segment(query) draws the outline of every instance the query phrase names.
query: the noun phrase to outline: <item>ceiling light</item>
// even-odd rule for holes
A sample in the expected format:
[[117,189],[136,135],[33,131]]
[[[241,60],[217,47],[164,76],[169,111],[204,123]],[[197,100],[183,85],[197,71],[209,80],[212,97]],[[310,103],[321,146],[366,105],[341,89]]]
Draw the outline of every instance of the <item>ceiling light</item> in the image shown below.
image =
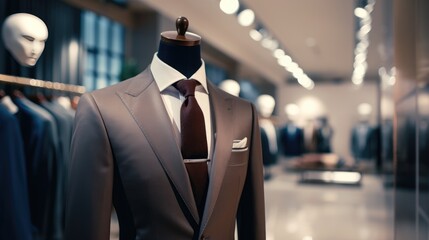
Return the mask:
[[366,35],[371,31],[371,26],[370,24],[366,24],[362,26],[359,31],[361,34]]
[[357,7],[356,9],[355,7],[354,13],[356,17],[362,18],[362,19],[367,17],[368,15],[368,11],[363,8],[359,7]]
[[372,12],[374,7],[375,1],[371,1],[373,2],[369,2],[365,7],[365,11],[366,9],[368,13],[371,13]]
[[263,47],[268,48],[270,48],[271,44],[271,40],[268,38],[264,38],[261,43]]
[[292,62],[292,61],[291,57],[287,55],[284,55],[278,59],[279,66],[280,65],[282,66],[285,67],[291,64]]
[[262,43],[262,46],[268,49],[272,50],[277,49],[278,45],[279,45],[278,42],[270,37],[267,37],[263,39],[261,45]]
[[261,33],[258,31],[254,29],[250,30],[249,34],[252,39],[256,41],[260,41],[263,37]]
[[352,79],[353,84],[358,85],[362,84],[363,82],[363,77],[353,76]]
[[237,0],[221,0],[219,4],[220,9],[226,14],[233,14],[237,12],[239,8],[239,1]]
[[276,49],[275,51],[274,49],[273,55],[278,59],[284,56],[285,54],[284,50],[280,49]]
[[304,73],[303,69],[299,67],[295,69],[292,73],[292,74],[299,75],[303,75]]
[[294,78],[299,79],[303,77],[304,74],[301,69],[301,72],[292,72],[293,77],[296,77]]
[[250,9],[246,9],[242,11],[238,14],[238,21],[240,25],[245,26],[249,26],[254,22],[255,16],[254,12]]
[[355,63],[362,63],[366,61],[366,56],[367,58],[366,54],[361,52],[362,53],[358,53],[355,57]]
[[294,71],[298,68],[299,68],[298,64],[294,62],[293,62],[289,63],[289,64],[285,66],[286,70],[290,71],[288,72],[292,72]]
[[277,40],[272,39],[271,41],[271,45],[270,45],[269,49],[274,50],[278,48],[279,44]]

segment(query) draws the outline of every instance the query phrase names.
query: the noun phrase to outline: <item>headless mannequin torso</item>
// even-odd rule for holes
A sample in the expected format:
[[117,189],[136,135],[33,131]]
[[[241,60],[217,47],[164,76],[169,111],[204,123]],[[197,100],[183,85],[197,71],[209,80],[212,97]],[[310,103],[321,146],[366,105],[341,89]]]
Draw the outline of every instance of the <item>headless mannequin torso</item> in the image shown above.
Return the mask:
[[175,69],[180,72],[188,78],[189,78],[201,67],[200,40],[201,38],[197,35],[190,33],[186,33],[189,24],[187,18],[179,18],[176,22],[177,32],[173,31],[163,32],[161,35],[161,39],[157,55],[162,61]]
[[159,47],[157,55],[162,61],[180,72],[188,78],[189,78],[201,67],[200,45],[192,46],[183,46],[171,44],[164,41],[160,41]]

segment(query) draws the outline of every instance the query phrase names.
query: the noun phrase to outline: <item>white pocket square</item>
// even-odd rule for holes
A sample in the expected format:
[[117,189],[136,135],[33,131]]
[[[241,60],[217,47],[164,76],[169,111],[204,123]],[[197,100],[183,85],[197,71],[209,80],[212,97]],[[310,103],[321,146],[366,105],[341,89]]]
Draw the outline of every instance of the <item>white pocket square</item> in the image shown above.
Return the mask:
[[233,149],[242,149],[247,147],[247,137],[244,138],[240,140],[233,140],[232,150]]

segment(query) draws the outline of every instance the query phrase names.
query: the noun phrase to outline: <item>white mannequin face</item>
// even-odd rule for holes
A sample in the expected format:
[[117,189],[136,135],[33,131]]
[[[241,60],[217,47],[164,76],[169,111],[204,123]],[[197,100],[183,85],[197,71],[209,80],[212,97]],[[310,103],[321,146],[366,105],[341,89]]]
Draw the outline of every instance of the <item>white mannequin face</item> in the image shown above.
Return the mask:
[[259,111],[260,114],[264,117],[269,117],[272,115],[275,105],[275,100],[272,96],[263,94],[265,95],[263,95],[259,96],[256,101],[256,106]]
[[15,59],[17,61],[24,66],[34,66],[45,48],[45,42],[48,37],[48,30],[44,22],[36,16],[24,13],[18,13],[10,16],[4,22],[2,31],[3,39],[7,48]]

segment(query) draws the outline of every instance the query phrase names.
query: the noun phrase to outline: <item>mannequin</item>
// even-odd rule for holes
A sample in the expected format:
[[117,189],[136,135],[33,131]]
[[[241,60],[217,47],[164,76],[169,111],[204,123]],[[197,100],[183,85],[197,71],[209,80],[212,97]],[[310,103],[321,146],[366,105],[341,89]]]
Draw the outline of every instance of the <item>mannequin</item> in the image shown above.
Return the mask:
[[161,41],[160,41],[157,55],[162,61],[180,72],[188,78],[190,78],[198,69],[201,65],[200,43],[201,37],[195,34],[191,33],[186,33],[189,23],[187,19],[186,20],[182,19],[182,20],[177,19],[176,24],[178,27],[179,22],[183,24],[182,28],[178,28],[178,32],[174,31],[169,31],[161,33]]
[[261,137],[263,154],[263,158],[265,169],[265,178],[267,179],[271,178],[271,166],[277,162],[278,150],[276,129],[271,119],[270,118],[274,110],[275,105],[275,101],[273,97],[269,95],[262,95],[257,98],[256,102],[256,106],[261,116],[260,122],[261,132]]
[[372,110],[371,106],[365,103],[359,105],[357,110],[359,117],[359,121],[354,125],[352,129],[351,140],[351,151],[355,161],[357,164],[363,161],[369,161],[373,160],[375,152],[374,131],[374,127],[370,123],[370,117]]
[[[0,121],[3,128],[0,132],[0,150],[1,154],[0,169],[4,169],[7,172],[0,172],[0,181],[6,185],[0,184],[1,191],[4,195],[0,210],[7,221],[0,221],[1,239],[19,239],[28,240],[42,234],[43,228],[38,224],[43,221],[37,222],[33,220],[41,216],[45,217],[45,210],[44,206],[49,206],[45,192],[39,191],[32,188],[38,184],[28,185],[27,183],[34,183],[30,176],[40,176],[33,173],[27,172],[26,151],[25,138],[21,138],[26,129],[19,126],[20,116],[22,116],[22,111],[11,99],[8,94],[0,98]],[[45,42],[48,36],[48,31],[46,25],[36,16],[24,13],[18,13],[8,16],[2,26],[2,38],[6,48],[19,65],[26,67],[31,67],[35,65],[43,51]],[[12,87],[8,84],[5,88],[5,93],[10,94]],[[37,192],[39,198],[32,198],[31,192]],[[50,186],[44,185],[43,189],[50,189]],[[41,142],[33,138],[36,145]],[[7,68],[7,70],[15,73],[12,68]],[[27,160],[33,164],[38,161],[31,161]],[[37,129],[41,131],[47,130],[46,129]],[[38,199],[32,202],[31,199]],[[33,125],[27,122],[27,125]],[[43,203],[38,205],[39,201]]]
[[8,16],[3,24],[2,31],[3,40],[7,49],[12,55],[17,62],[23,66],[30,67],[35,65],[43,51],[45,46],[45,42],[48,37],[48,29],[44,22],[39,18],[33,15],[25,13],[18,13]]
[[219,88],[235,96],[239,96],[240,90],[240,85],[236,81],[231,79],[227,79],[227,80],[222,81],[219,86]]
[[289,104],[285,106],[286,122],[281,130],[280,135],[280,140],[283,153],[286,158],[291,158],[299,156],[304,153],[304,136],[303,129],[298,126],[297,121],[297,116],[299,112],[299,107],[294,104]]
[[328,121],[328,118],[325,116],[323,116],[318,118],[318,123],[316,137],[317,135],[317,152],[320,153],[330,153],[332,152],[331,145],[331,140],[333,136],[333,130]]
[[[179,18],[177,26],[178,31],[162,32],[158,54],[154,55],[151,65],[138,75],[114,85],[81,96],[76,114],[72,144],[68,194],[65,223],[65,240],[108,240],[112,204],[117,212],[121,240],[175,239],[179,240],[206,239],[233,240],[236,222],[239,239],[254,240],[265,240],[265,222],[263,180],[263,168],[259,127],[256,111],[252,104],[222,91],[206,80],[205,73],[199,51],[200,36],[186,32],[185,19]],[[191,77],[199,82],[194,95],[203,112],[207,133],[209,182],[202,216],[197,206],[186,166],[190,162],[183,159],[177,135],[177,115],[185,97],[174,87],[176,81]],[[206,109],[211,117],[206,117]]]

